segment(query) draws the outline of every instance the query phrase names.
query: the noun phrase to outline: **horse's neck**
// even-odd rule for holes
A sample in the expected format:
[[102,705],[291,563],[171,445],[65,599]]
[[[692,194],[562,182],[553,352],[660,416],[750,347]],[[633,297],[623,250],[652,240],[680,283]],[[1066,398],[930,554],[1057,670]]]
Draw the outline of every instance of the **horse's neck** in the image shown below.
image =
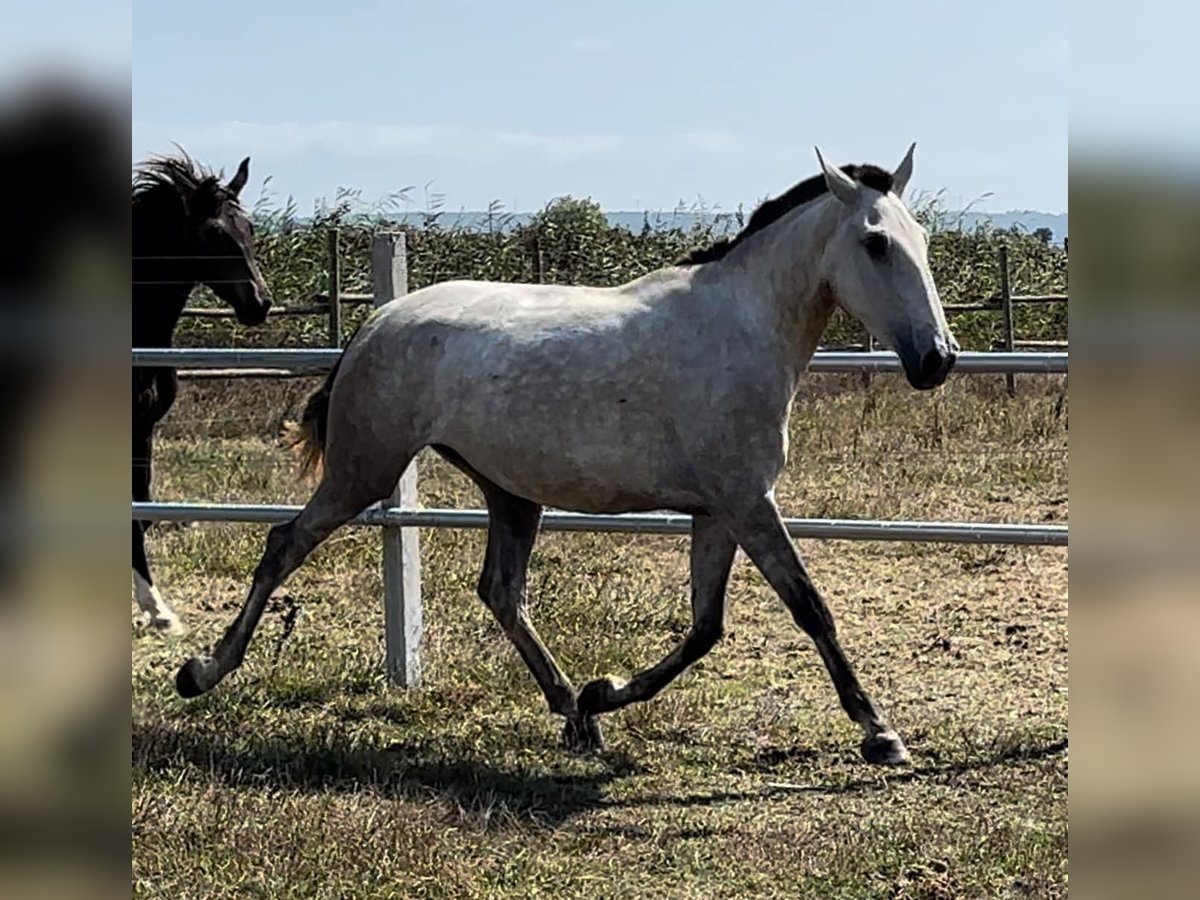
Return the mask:
[[167,284],[137,283],[136,276],[133,288],[132,325],[133,347],[169,347],[186,302],[195,285],[189,284]]
[[752,298],[763,307],[763,322],[773,330],[782,365],[795,386],[820,341],[834,309],[833,298],[821,283],[819,265],[825,246],[833,231],[833,207],[826,197],[814,201],[787,214],[745,246],[738,268]]
[[132,329],[134,347],[170,347],[175,329],[187,300],[195,286],[188,248],[178,246],[178,241],[161,237],[164,231],[169,234],[179,230],[173,224],[160,221],[153,214],[153,207],[140,206],[135,203],[132,248],[133,252]]
[[175,217],[174,206],[163,207],[160,197],[143,196],[134,200],[132,211],[132,323],[133,343],[134,347],[169,347],[186,302],[196,285],[194,268],[189,258],[193,252],[187,241],[176,236],[184,232],[184,226]]

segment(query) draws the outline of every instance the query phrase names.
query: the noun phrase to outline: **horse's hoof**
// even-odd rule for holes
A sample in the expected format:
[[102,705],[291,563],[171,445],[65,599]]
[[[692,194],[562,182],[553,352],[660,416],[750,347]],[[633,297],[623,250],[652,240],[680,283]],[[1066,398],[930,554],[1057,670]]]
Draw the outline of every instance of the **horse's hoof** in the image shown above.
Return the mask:
[[187,634],[188,629],[180,619],[172,613],[168,615],[155,615],[150,620],[150,625],[157,633],[173,637],[181,637]]
[[212,689],[220,681],[220,675],[216,662],[210,658],[202,658],[192,657],[179,670],[176,677],[176,688],[180,696],[184,698],[193,698],[201,695]]
[[908,751],[897,733],[893,731],[884,731],[864,740],[861,746],[861,750],[863,757],[868,763],[880,765],[898,766],[905,765],[910,761]]
[[598,678],[586,684],[577,697],[577,708],[582,716],[591,716],[612,710],[613,695],[619,686],[610,678]]
[[582,716],[575,719],[567,719],[564,727],[562,739],[567,749],[575,753],[590,753],[604,750],[604,739],[598,718],[591,716]]

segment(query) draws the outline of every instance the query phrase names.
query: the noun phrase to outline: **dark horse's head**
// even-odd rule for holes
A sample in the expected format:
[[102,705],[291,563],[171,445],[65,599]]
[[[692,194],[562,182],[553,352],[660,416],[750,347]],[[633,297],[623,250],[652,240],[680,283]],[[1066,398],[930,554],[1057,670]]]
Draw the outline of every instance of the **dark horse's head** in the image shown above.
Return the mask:
[[239,322],[250,326],[263,323],[272,303],[253,253],[253,227],[238,198],[248,179],[249,157],[243,160],[231,180],[223,184],[219,176],[207,171],[182,153],[174,157],[156,157],[141,164],[135,173],[133,196],[134,256],[142,265],[135,266],[135,281],[150,284],[206,285],[232,308]]

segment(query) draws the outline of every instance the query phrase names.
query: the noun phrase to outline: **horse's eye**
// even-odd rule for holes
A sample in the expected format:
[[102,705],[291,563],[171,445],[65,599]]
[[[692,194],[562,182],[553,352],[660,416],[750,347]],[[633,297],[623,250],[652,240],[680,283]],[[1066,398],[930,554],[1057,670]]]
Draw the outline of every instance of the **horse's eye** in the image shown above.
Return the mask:
[[863,244],[869,256],[878,261],[883,259],[886,255],[889,243],[887,238],[884,234],[877,232],[871,232],[866,235],[863,240]]

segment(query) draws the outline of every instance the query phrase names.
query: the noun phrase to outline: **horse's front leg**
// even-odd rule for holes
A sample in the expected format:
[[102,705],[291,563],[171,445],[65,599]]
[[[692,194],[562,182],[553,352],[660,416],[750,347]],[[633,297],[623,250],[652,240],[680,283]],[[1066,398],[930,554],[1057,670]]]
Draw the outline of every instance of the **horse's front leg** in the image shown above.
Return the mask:
[[172,609],[162,598],[152,579],[145,552],[144,524],[136,519],[132,524],[132,542],[134,589],[135,602],[151,626],[161,633],[177,636],[185,634],[187,629]]
[[691,556],[692,608],[693,623],[683,642],[658,664],[637,674],[626,684],[618,685],[608,678],[598,679],[587,684],[580,693],[578,703],[581,712],[590,716],[611,711],[635,702],[651,699],[689,666],[709,652],[723,634],[727,583],[737,544],[724,525],[706,514],[693,517]]
[[828,607],[814,586],[772,500],[764,497],[749,509],[730,520],[738,542],[791,611],[796,622],[814,641],[836,688],[841,704],[851,719],[863,729],[864,739],[861,748],[864,758],[871,763],[895,765],[908,762],[908,753],[898,734],[891,729],[859,682],[837,639],[834,619]]
[[[177,636],[186,633],[186,628],[172,609],[163,599],[154,584],[145,550],[145,529],[149,523],[134,520],[132,524],[132,566],[134,574],[135,599],[139,608],[145,615],[151,626],[160,632]],[[149,433],[139,434],[135,433],[133,442],[132,495],[134,501],[145,502],[150,499],[150,488],[152,441]]]

